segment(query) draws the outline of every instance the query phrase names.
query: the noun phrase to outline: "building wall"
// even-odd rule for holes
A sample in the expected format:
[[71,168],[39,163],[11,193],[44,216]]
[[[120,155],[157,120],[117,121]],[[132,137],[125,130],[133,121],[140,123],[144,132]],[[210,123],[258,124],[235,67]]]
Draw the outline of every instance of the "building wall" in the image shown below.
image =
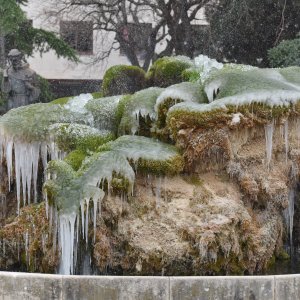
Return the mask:
[[[129,60],[125,56],[121,56],[119,50],[113,50],[108,58],[103,61],[96,62],[98,53],[102,51],[101,50],[109,48],[115,37],[114,33],[108,33],[101,31],[94,31],[93,35],[94,39],[93,51],[93,55],[80,55],[80,63],[77,64],[62,58],[58,59],[54,51],[50,51],[40,56],[40,53],[34,53],[33,57],[28,58],[28,61],[33,69],[39,74],[45,78],[50,79],[98,80],[102,79],[106,69],[117,64],[130,64]],[[55,10],[59,10],[59,6],[54,6],[53,1],[49,0],[39,1],[41,0],[29,0],[28,5],[23,8],[26,13],[28,18],[33,20],[33,26],[37,28],[41,28],[59,33],[59,23],[60,19],[56,17]],[[75,13],[70,16],[64,16],[64,20],[81,20],[80,15],[83,11],[79,11],[77,16]],[[152,22],[154,19],[150,12],[149,12],[142,16],[143,18],[143,22]],[[199,20],[195,23],[202,24],[206,24],[203,15],[203,10],[199,14]],[[165,44],[163,40],[157,47],[157,51],[164,49]],[[49,16],[49,12],[53,11],[54,13]],[[104,39],[107,43],[102,43]]]

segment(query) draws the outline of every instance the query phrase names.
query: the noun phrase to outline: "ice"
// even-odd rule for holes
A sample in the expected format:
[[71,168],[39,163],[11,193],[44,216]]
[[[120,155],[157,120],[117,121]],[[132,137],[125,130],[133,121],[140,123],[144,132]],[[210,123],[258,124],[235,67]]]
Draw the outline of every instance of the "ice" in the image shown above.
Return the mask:
[[60,268],[59,273],[64,275],[68,275],[73,274],[74,270],[74,250],[75,228],[75,224],[77,216],[75,212],[68,214],[63,214],[59,216],[60,236],[61,258]]
[[268,169],[270,168],[270,164],[272,156],[273,138],[274,125],[274,121],[272,121],[272,123],[265,125],[265,133],[266,151],[266,164]]
[[157,97],[162,93],[163,89],[156,87],[152,87],[137,92],[133,95],[127,96],[126,101],[124,105],[124,110],[121,121],[119,127],[119,134],[130,134],[135,135],[139,130],[140,123],[139,125],[140,118],[146,119],[148,116],[151,121],[154,121],[156,118],[156,113],[154,109],[154,106],[156,102]]
[[203,81],[207,78],[208,78],[211,71],[215,69],[219,69],[218,70],[222,69],[224,65],[223,64],[218,62],[214,59],[210,59],[208,56],[202,55],[198,55],[200,56],[195,57],[194,61],[195,65],[199,70],[200,76],[201,81]]
[[288,197],[288,206],[285,210],[284,213],[285,220],[287,225],[289,236],[291,250],[293,247],[293,228],[294,210],[295,197],[295,193],[294,189],[290,189]]
[[116,118],[116,111],[120,100],[121,100],[122,96],[113,96],[111,97],[107,97],[98,99],[94,99],[87,102],[83,109],[85,109],[91,113],[94,119],[94,126],[99,129],[102,130],[107,130],[112,131],[116,129],[116,127],[115,129],[117,123]]
[[158,97],[156,101],[155,107],[155,111],[158,112],[159,107],[168,99],[172,98],[170,99],[186,102],[201,102],[202,98],[203,98],[200,85],[197,83],[185,82],[181,82],[183,83],[176,84],[169,87],[164,90]]
[[288,124],[288,120],[286,120],[284,124],[284,136],[285,146],[285,150],[286,164],[288,160],[289,142],[288,135],[289,135]]

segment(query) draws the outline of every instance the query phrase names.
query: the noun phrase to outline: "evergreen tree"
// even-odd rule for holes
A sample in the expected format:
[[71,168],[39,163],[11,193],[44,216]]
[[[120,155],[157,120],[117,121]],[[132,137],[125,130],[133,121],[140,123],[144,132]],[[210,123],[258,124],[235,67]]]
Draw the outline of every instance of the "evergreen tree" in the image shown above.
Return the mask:
[[0,0],[0,67],[5,67],[5,59],[7,52],[12,48],[17,48],[28,55],[32,54],[34,50],[40,51],[41,53],[46,52],[53,48],[57,55],[67,58],[73,61],[78,61],[75,51],[53,33],[42,29],[33,28],[29,23],[25,15],[20,6],[21,5],[26,5],[28,0]]
[[211,27],[210,46],[210,55],[215,57],[220,60],[228,60],[234,62],[263,66],[267,66],[267,50],[279,44],[282,40],[295,38],[299,31],[300,19],[299,15],[300,5],[299,1],[295,0],[241,0],[237,1],[231,0],[221,0],[219,1],[214,1],[212,5],[206,10],[206,14]]

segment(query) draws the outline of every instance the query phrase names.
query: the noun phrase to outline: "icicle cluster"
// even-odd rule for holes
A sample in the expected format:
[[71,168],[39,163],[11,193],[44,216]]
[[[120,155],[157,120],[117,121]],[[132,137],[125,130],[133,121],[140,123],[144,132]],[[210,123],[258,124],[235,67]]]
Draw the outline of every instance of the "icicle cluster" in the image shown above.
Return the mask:
[[10,191],[10,188],[15,179],[17,195],[17,212],[19,213],[22,198],[24,206],[31,203],[32,199],[36,204],[37,198],[37,186],[39,162],[41,158],[44,169],[46,167],[48,154],[51,159],[63,159],[64,153],[57,148],[54,142],[38,142],[28,143],[17,140],[7,136],[0,135],[0,151],[1,163],[6,159],[8,182],[8,187]]

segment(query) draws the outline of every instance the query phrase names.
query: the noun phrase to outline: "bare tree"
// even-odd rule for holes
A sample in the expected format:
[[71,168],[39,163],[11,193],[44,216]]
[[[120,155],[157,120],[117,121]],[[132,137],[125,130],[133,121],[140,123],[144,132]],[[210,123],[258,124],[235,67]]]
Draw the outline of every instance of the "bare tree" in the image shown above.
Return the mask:
[[[117,50],[121,48],[124,53],[132,64],[147,70],[153,58],[165,55],[178,54],[193,56],[195,49],[195,42],[192,35],[192,23],[197,21],[200,10],[211,0],[57,0],[51,2],[55,5],[48,12],[48,16],[56,18],[63,18],[92,21],[94,30],[112,34],[114,37],[110,42],[106,34],[102,34],[101,44],[106,45],[97,52],[97,60],[104,60],[109,57],[112,51]],[[141,31],[137,37],[133,35],[137,33],[131,28],[143,28],[143,24],[151,22],[152,26],[145,31]],[[143,55],[142,59],[139,57],[138,44],[143,42]],[[163,41],[164,47],[156,47]]]

